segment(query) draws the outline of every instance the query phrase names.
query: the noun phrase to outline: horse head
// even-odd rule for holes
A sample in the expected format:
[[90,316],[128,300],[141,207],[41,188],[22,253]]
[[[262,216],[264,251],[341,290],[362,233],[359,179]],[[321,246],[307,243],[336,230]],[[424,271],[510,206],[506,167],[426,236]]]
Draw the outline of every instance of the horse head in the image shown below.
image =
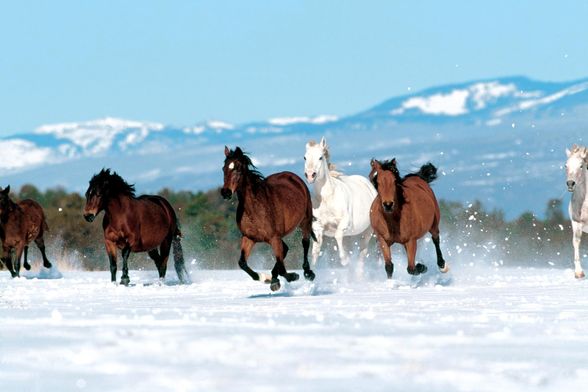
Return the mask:
[[372,158],[371,165],[371,171],[369,177],[377,191],[381,201],[382,207],[385,213],[392,213],[399,203],[400,197],[398,187],[400,183],[400,178],[395,159],[388,161],[381,162]]
[[307,180],[311,184],[315,182],[317,178],[321,178],[328,174],[329,168],[329,152],[326,140],[323,136],[319,144],[314,141],[309,141],[306,145],[306,151],[304,156],[305,164],[305,176]]
[[7,187],[3,189],[0,186],[0,216],[4,216],[9,209],[11,200],[10,199],[9,195],[10,189],[10,185],[7,186]]
[[584,179],[585,171],[588,170],[588,164],[587,160],[588,156],[588,152],[587,148],[575,145],[573,145],[571,150],[566,149],[567,161],[565,166],[566,170],[566,184],[569,192],[573,192],[577,184],[583,183]]

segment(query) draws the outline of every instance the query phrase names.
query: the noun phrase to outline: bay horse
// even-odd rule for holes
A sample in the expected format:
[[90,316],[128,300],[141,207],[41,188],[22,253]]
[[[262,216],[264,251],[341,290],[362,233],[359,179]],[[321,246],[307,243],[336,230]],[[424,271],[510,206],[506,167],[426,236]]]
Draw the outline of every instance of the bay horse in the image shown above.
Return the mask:
[[134,185],[130,185],[126,182],[115,172],[111,173],[109,169],[103,169],[91,178],[85,197],[84,217],[86,221],[92,222],[100,212],[105,211],[102,224],[104,232],[104,241],[110,263],[111,281],[116,283],[117,261],[117,249],[121,250],[123,262],[122,275],[120,283],[127,286],[130,282],[127,262],[131,252],[148,252],[149,257],[153,260],[158,270],[160,281],[164,280],[167,268],[167,263],[171,248],[173,245],[175,270],[181,283],[189,283],[190,279],[185,267],[182,248],[180,243],[181,235],[178,219],[173,208],[165,198],[155,195],[142,195],[136,198]]
[[390,247],[394,243],[403,244],[407,254],[408,261],[407,272],[412,275],[418,275],[427,271],[427,267],[420,263],[415,264],[415,260],[417,248],[417,240],[429,232],[436,249],[437,264],[441,272],[446,273],[449,268],[442,256],[439,233],[440,212],[437,200],[429,184],[437,178],[437,168],[430,163],[423,165],[419,171],[401,178],[396,165],[396,159],[382,162],[372,159],[371,164],[371,171],[369,177],[377,191],[377,196],[371,205],[370,219],[384,258],[386,271],[388,279],[392,278],[394,268],[392,262]]
[[312,250],[312,265],[315,266],[321,250],[323,235],[335,238],[341,263],[346,266],[349,262],[349,255],[344,248],[343,237],[352,236],[361,236],[359,242],[359,265],[362,266],[368,251],[368,245],[373,233],[370,223],[369,214],[369,209],[377,193],[375,189],[367,178],[359,175],[344,175],[336,170],[330,161],[330,152],[324,136],[319,143],[311,141],[306,144],[305,161],[305,175],[308,183],[313,184],[314,191],[313,196],[313,231],[317,238]]
[[576,279],[583,279],[585,275],[582,269],[579,252],[582,233],[588,230],[588,148],[581,146],[573,145],[571,150],[566,149],[567,161],[565,166],[567,179],[566,183],[568,191],[573,193],[568,208],[573,234],[574,262],[574,271]]
[[48,229],[45,216],[42,207],[35,201],[30,199],[26,199],[16,203],[9,198],[10,186],[8,186],[4,189],[0,188],[0,237],[2,244],[2,254],[1,259],[13,278],[20,276],[20,261],[24,252],[24,261],[23,265],[26,270],[30,270],[31,266],[28,262],[27,256],[29,243],[34,240],[42,255],[44,268],[51,268],[52,266],[46,255],[44,240],[44,234]]
[[[316,276],[310,268],[308,257],[311,235],[314,239],[312,228],[312,206],[310,193],[303,180],[295,174],[290,172],[275,173],[266,178],[256,169],[250,158],[237,146],[234,151],[225,146],[225,159],[223,168],[224,182],[221,192],[222,197],[229,200],[233,194],[237,194],[238,204],[236,215],[237,225],[242,234],[240,258],[238,264],[254,280],[269,283],[272,291],[280,290],[278,275],[282,276],[289,282],[299,279],[298,274],[286,271],[284,261],[289,248],[282,239],[297,227],[301,228],[304,257],[303,266],[305,279],[312,281]],[[269,243],[277,260],[271,272],[271,279],[264,274],[255,272],[246,264],[254,245],[259,242]]]

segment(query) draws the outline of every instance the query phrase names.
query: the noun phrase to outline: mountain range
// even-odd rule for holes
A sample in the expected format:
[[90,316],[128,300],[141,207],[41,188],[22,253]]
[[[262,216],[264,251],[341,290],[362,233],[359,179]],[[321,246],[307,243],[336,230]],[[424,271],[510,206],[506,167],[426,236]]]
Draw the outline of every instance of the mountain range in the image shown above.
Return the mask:
[[330,147],[332,160],[344,173],[368,175],[370,158],[388,159],[396,156],[401,172],[410,172],[429,160],[438,166],[441,175],[434,186],[439,198],[470,203],[478,199],[488,207],[504,210],[508,218],[527,210],[543,216],[548,199],[569,197],[565,191],[565,148],[575,143],[582,144],[588,125],[588,79],[566,82],[541,82],[522,77],[507,77],[440,86],[389,99],[367,110],[343,117],[328,115],[278,118],[235,125],[217,119],[183,127],[159,123],[107,118],[91,121],[43,125],[32,131],[0,139],[2,186],[31,183],[41,188],[60,186],[84,193],[90,176],[104,167],[111,167],[136,186],[140,192],[154,192],[165,187],[181,190],[206,190],[222,185],[223,147],[238,145],[251,154],[260,171],[266,174],[282,170],[290,170],[302,175],[305,142],[325,136]]

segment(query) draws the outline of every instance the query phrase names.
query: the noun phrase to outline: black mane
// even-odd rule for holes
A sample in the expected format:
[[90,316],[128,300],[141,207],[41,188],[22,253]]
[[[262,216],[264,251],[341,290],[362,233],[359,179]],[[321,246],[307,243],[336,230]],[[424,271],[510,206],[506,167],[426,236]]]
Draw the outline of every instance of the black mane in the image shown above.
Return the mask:
[[131,197],[135,197],[135,189],[134,185],[128,183],[119,175],[115,172],[110,173],[110,169],[102,169],[99,173],[94,175],[90,181],[86,197],[94,191],[99,191],[102,195],[111,197],[122,194]]
[[225,159],[225,166],[229,160],[236,160],[242,164],[245,169],[244,173],[255,183],[259,183],[265,180],[265,177],[260,173],[252,162],[251,158],[238,147],[234,150],[230,150],[228,154]]

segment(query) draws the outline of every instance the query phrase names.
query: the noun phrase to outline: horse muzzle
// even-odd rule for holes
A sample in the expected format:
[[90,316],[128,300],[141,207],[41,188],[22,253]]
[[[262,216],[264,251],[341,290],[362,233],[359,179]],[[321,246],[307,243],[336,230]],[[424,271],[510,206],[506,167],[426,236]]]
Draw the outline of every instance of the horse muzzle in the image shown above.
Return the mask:
[[231,199],[233,192],[228,188],[222,188],[220,192],[222,197],[226,200],[227,200]]
[[382,202],[382,206],[384,210],[384,212],[389,213],[393,212],[394,204],[393,202]]
[[84,219],[88,222],[93,222],[96,216],[95,214],[87,213],[85,214],[84,215]]
[[567,187],[569,192],[573,192],[575,187],[575,181],[571,180],[568,180],[566,183]]
[[310,174],[309,173],[305,173],[306,178],[308,183],[312,184],[316,180],[317,174],[318,173],[314,172]]

